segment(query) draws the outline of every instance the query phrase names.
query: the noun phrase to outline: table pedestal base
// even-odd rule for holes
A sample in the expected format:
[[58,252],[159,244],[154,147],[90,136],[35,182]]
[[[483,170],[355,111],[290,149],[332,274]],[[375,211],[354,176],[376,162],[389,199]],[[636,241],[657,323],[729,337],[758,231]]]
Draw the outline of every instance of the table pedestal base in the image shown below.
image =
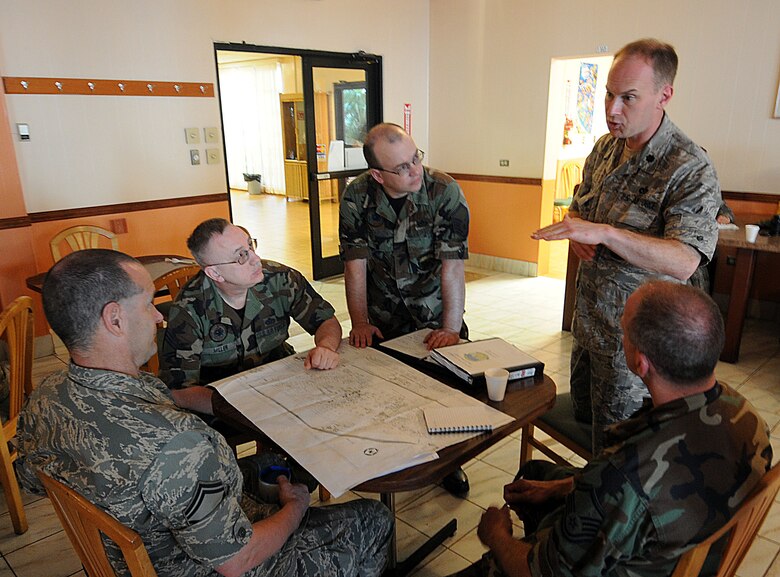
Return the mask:
[[[455,534],[457,527],[457,519],[453,519],[426,541],[404,560],[399,562],[397,558],[395,530],[391,539],[389,563],[387,569],[384,574],[385,577],[404,577],[409,574],[429,555],[448,538]],[[380,493],[381,502],[395,515],[395,497],[393,493]]]

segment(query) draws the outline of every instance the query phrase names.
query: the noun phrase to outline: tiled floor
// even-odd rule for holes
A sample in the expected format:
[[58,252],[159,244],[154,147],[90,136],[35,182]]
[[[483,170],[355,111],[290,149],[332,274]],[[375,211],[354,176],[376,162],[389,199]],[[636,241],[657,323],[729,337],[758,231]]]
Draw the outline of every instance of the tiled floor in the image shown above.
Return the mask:
[[[457,517],[460,526],[456,535],[435,551],[415,574],[419,576],[447,575],[478,559],[484,550],[476,535],[476,527],[484,508],[500,502],[503,485],[511,480],[517,468],[519,445],[518,435],[513,435],[466,466],[472,488],[467,500],[456,499],[436,485],[421,491],[398,494],[397,505],[399,557],[404,557],[452,517]],[[499,335],[545,361],[547,371],[562,390],[568,388],[568,359],[571,343],[570,335],[560,331],[564,281],[551,278],[526,278],[475,270],[474,280],[467,284],[467,319],[473,339]],[[25,499],[30,528],[22,537],[14,535],[4,502],[0,502],[0,577],[55,577],[84,574],[47,500],[27,495]],[[739,364],[720,364],[717,370],[720,379],[737,388],[758,407],[772,428],[776,455],[780,449],[780,349],[777,323],[748,321]],[[776,503],[759,536],[738,573],[741,577],[780,576],[780,505]],[[316,289],[335,306],[346,334],[349,324],[344,295],[343,278],[314,283]],[[35,380],[64,366],[65,358],[53,356],[35,361]],[[311,338],[296,326],[291,341],[299,351],[310,347]],[[357,498],[353,493],[341,499]]]

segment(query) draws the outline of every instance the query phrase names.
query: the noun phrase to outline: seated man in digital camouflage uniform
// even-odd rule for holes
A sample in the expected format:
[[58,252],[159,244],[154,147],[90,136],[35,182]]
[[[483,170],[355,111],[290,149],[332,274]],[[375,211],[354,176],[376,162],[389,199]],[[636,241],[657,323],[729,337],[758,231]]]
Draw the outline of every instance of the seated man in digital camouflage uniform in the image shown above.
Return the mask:
[[[719,309],[708,295],[694,287],[654,280],[639,287],[627,300],[622,319],[623,343],[629,368],[646,383],[652,399],[631,418],[606,429],[606,448],[583,469],[565,468],[546,461],[529,461],[520,470],[515,481],[504,487],[504,508],[490,507],[480,522],[477,535],[490,550],[481,561],[459,573],[458,577],[493,575],[654,577],[671,575],[681,555],[725,525],[771,465],[772,454],[767,423],[741,395],[715,379],[714,370],[724,342],[723,323]],[[515,510],[524,522],[526,536],[521,541],[513,538],[509,508]]]
[[241,229],[220,218],[205,221],[197,226],[187,242],[190,251],[202,270],[182,288],[170,310],[160,361],[160,378],[171,388],[177,405],[211,415],[211,390],[203,386],[215,381],[292,354],[294,350],[287,342],[291,317],[314,337],[315,347],[307,353],[305,368],[328,369],[336,367],[340,358],[337,352],[342,332],[333,307],[318,294],[298,271],[273,261],[262,261],[255,251],[254,241]]
[[[72,359],[67,371],[50,375],[33,393],[20,417],[17,474],[26,489],[41,492],[37,469],[66,484],[140,534],[159,577],[271,576],[280,577],[326,575],[379,576],[386,565],[394,521],[389,511],[377,501],[360,500],[334,506],[310,508],[307,487],[279,478],[279,505],[261,505],[242,492],[242,476],[234,456],[223,437],[195,415],[176,406],[169,390],[160,380],[138,369],[155,351],[154,335],[161,316],[153,304],[154,287],[147,271],[135,259],[116,251],[96,249],[73,252],[58,262],[48,274],[42,292],[48,322],[67,347]],[[127,574],[118,549],[109,548],[108,554],[119,576]]]

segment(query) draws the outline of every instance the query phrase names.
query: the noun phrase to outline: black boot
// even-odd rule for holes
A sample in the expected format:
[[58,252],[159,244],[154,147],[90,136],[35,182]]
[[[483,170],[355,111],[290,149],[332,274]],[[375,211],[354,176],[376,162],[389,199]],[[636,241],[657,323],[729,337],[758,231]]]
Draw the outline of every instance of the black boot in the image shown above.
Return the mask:
[[459,469],[448,475],[443,479],[442,485],[448,492],[455,496],[462,498],[466,497],[470,489],[467,475],[461,467]]

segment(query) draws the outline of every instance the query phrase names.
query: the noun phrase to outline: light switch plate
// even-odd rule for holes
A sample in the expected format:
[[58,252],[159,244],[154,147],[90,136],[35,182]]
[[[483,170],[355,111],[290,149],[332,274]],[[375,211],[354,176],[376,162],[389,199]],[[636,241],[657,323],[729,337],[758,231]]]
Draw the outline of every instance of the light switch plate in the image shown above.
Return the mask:
[[198,128],[186,128],[185,131],[186,142],[189,144],[193,144],[200,143],[200,132]]
[[221,149],[216,148],[214,149],[206,149],[206,156],[207,164],[219,164],[221,161]]
[[191,149],[190,151],[191,163],[193,165],[199,165],[201,161],[200,156],[200,154],[199,150],[195,149]]
[[203,129],[204,133],[204,143],[215,143],[219,142],[219,138],[220,132],[218,128],[214,127],[208,127]]

